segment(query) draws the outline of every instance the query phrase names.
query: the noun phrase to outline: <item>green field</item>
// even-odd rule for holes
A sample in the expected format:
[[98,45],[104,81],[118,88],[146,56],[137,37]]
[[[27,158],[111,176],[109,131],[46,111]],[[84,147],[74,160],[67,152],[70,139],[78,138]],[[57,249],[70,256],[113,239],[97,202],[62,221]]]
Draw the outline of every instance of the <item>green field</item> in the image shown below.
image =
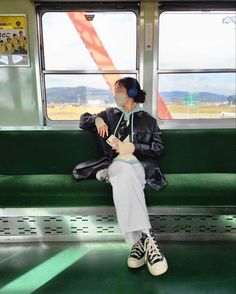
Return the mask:
[[[235,118],[236,109],[235,105],[231,106],[224,104],[200,104],[196,106],[189,106],[185,104],[166,104],[173,118],[177,119],[198,118]],[[108,106],[96,106],[92,107],[92,106],[88,107],[73,105],[53,104],[49,104],[47,108],[47,113],[48,117],[52,120],[79,120],[81,114],[85,112],[97,113],[105,109]]]

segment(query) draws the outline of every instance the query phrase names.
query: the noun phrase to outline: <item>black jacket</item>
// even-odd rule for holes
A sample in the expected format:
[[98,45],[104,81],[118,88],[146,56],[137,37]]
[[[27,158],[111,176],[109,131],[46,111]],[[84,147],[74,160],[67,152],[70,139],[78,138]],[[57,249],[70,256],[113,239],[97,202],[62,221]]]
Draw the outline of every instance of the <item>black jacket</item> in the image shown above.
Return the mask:
[[[133,123],[133,141],[135,148],[134,154],[144,167],[146,180],[147,184],[153,188],[158,191],[161,188],[167,184],[167,182],[159,167],[157,165],[157,159],[162,153],[164,148],[163,143],[160,136],[161,133],[155,118],[151,116],[148,112],[144,111],[134,112]],[[95,118],[99,116],[99,117],[103,118],[104,122],[107,124],[109,132],[109,136],[114,133],[115,128],[121,116],[122,112],[116,108],[111,107],[97,114],[93,114],[87,113],[82,114],[80,118],[80,128],[91,131],[96,133]],[[106,142],[107,137],[103,138],[97,135],[100,145],[105,155],[107,155],[111,160],[118,155]],[[121,132],[122,122],[118,129],[117,133]]]

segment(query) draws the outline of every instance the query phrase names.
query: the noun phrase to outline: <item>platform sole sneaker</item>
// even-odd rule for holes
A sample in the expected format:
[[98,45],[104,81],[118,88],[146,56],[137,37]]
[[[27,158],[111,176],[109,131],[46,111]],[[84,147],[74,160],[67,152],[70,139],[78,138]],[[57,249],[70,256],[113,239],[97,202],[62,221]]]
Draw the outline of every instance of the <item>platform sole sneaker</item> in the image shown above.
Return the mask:
[[127,263],[129,268],[138,268],[144,265],[145,263],[145,256],[146,250],[145,245],[145,241],[147,237],[145,234],[142,234],[142,238],[136,243],[132,246],[130,255],[128,258]]
[[144,258],[138,259],[130,257],[129,256],[128,261],[127,263],[129,268],[138,268],[144,265],[145,263],[145,256],[142,257]]
[[168,267],[168,265],[166,259],[164,255],[160,250],[156,241],[154,238],[147,238],[145,241],[146,252],[145,255],[145,261],[147,264],[149,271],[152,275],[157,276],[163,274],[167,271]]

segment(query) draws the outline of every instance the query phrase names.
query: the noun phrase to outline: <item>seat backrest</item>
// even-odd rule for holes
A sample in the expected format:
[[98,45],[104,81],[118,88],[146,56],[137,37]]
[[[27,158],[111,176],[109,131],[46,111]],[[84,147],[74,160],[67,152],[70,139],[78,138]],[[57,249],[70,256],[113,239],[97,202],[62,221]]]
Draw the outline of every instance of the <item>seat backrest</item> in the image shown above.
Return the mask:
[[226,173],[236,172],[236,129],[183,129],[179,130],[162,130],[162,136],[165,147],[164,154],[160,157],[159,162],[163,172],[170,173]]
[[83,161],[98,157],[101,155],[95,136],[91,133],[86,131],[72,130],[53,130],[27,131],[0,131],[0,174],[65,174],[71,173],[76,164]]
[[[0,174],[13,175],[18,174],[70,174],[77,163],[94,158],[98,158],[101,154],[94,134],[81,130],[34,130],[32,131],[21,130],[17,131],[0,131]],[[235,147],[236,131],[233,129],[213,129],[191,130],[162,130],[162,136],[165,147],[165,151],[158,161],[164,173],[196,173],[219,172],[235,172]]]

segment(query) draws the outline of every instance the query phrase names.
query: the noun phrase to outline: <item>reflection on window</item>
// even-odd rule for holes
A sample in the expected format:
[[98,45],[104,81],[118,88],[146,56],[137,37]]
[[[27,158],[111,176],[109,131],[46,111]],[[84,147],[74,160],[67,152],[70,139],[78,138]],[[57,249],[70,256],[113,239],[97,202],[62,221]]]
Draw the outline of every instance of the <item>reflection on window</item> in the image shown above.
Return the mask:
[[[113,74],[107,75],[105,80],[104,75],[100,74],[98,75],[46,75],[45,79],[46,85],[47,114],[47,117],[52,120],[79,120],[81,114],[85,112],[97,113],[108,107],[115,106],[112,90],[107,83],[107,79],[115,83],[116,79],[124,77],[124,75]],[[134,77],[134,75],[128,75]]]
[[42,16],[44,49],[45,61],[45,68],[49,70],[131,70],[136,69],[136,15],[132,12],[91,12],[91,13],[80,11],[82,12],[47,12]]
[[[236,77],[234,73],[220,74],[222,73],[210,74],[205,73],[201,74],[193,74],[163,74],[159,75],[159,95],[167,107],[173,119],[216,118],[220,119],[225,118],[236,118],[236,102],[235,83]],[[161,120],[166,118],[159,113]]]
[[27,55],[15,55],[13,54],[9,56],[5,55],[0,55],[0,65],[18,65],[16,64],[22,65],[26,65],[28,64],[28,60]]

